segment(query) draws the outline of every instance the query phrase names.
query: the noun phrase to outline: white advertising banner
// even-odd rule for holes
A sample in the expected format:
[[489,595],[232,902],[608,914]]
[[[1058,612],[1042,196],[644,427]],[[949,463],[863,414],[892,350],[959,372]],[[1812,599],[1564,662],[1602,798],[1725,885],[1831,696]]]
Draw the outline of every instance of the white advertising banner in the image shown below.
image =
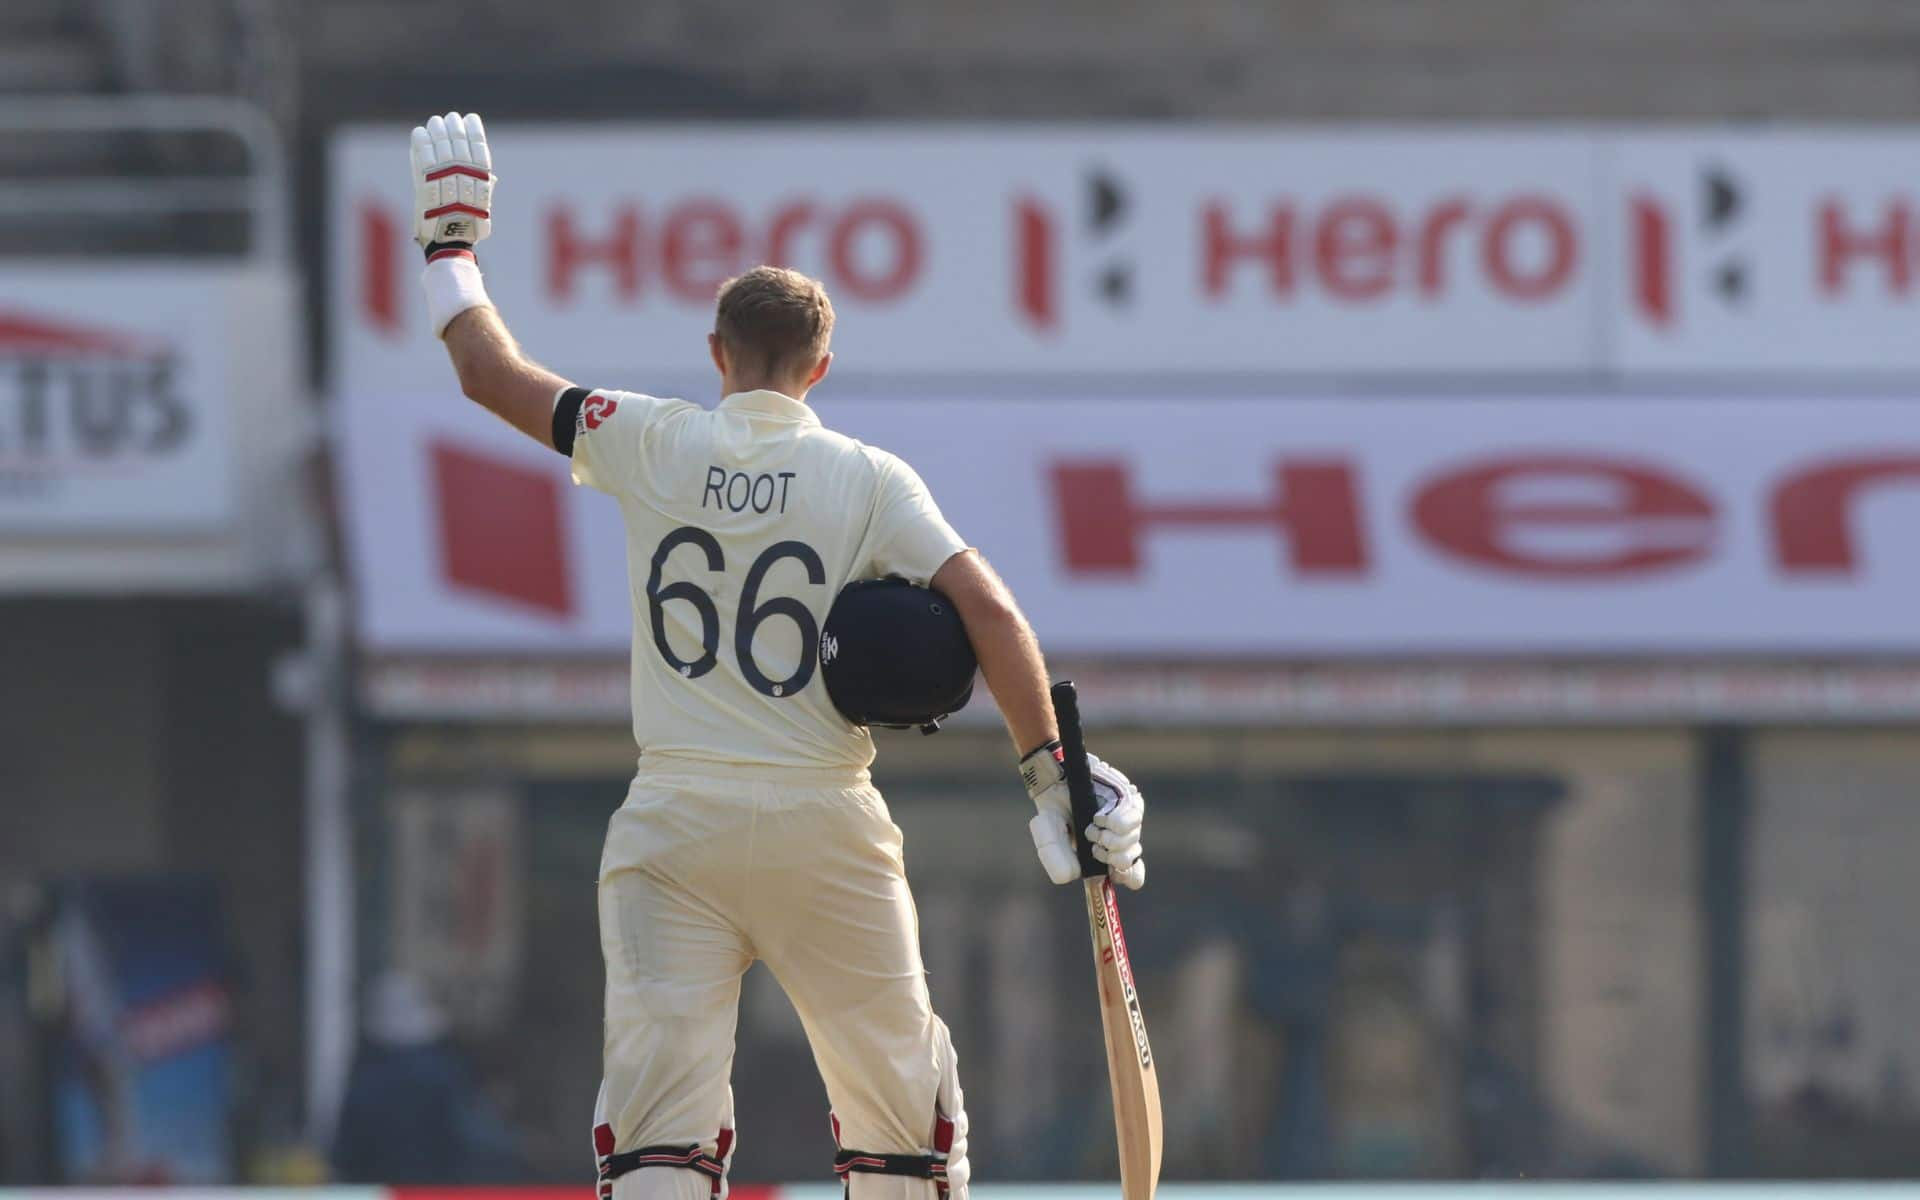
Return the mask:
[[1617,335],[1613,365],[1625,372],[1688,370],[1734,371],[1913,372],[1920,366],[1920,180],[1910,167],[1920,153],[1920,135],[1823,130],[1740,133],[1689,130],[1621,138],[1612,146],[1606,211],[1616,224],[1619,309],[1610,315]]
[[[1625,401],[1562,396],[1474,402],[1435,396],[1394,399],[1201,399],[1185,396],[1027,400],[919,396],[895,402],[821,399],[826,422],[900,454],[920,470],[953,524],[1003,571],[1051,652],[1083,656],[1308,657],[1360,654],[1649,653],[1854,654],[1920,651],[1920,555],[1909,532],[1920,523],[1920,407],[1874,399]],[[447,387],[436,393],[350,392],[342,415],[352,549],[364,646],[379,653],[623,653],[631,621],[620,514],[612,501],[568,482],[565,461],[469,406]]]
[[[241,308],[259,292],[220,268],[32,265],[0,272],[0,536],[204,532],[231,520],[235,501],[232,396],[250,383],[241,376],[234,332],[257,327],[264,318],[248,321]],[[277,341],[288,350],[292,339],[276,326]]]
[[[646,126],[594,128],[502,125],[491,132],[503,180],[483,261],[491,292],[531,351],[577,377],[640,366],[677,384],[700,376],[716,285],[762,260],[793,264],[826,280],[840,314],[838,371],[876,375],[1104,374],[1233,375],[1422,373],[1652,375],[1681,371],[1920,372],[1920,181],[1920,134],[1842,129],[1737,132],[1709,127],[1646,133],[1596,127],[1242,127]],[[336,382],[397,388],[438,378],[416,283],[420,257],[411,242],[405,127],[348,129],[334,143],[331,248]]]
[[[702,372],[717,285],[763,260],[796,266],[825,280],[837,307],[839,371],[874,372],[1545,370],[1592,362],[1600,351],[1597,160],[1589,139],[1553,133],[1180,131],[1106,127],[1036,128],[717,126],[600,129],[502,125],[488,131],[500,175],[490,240],[480,253],[490,291],[527,347],[580,377],[638,364],[677,380]],[[350,129],[334,141],[332,270],[336,383],[389,388],[439,376],[416,282],[405,127]]]

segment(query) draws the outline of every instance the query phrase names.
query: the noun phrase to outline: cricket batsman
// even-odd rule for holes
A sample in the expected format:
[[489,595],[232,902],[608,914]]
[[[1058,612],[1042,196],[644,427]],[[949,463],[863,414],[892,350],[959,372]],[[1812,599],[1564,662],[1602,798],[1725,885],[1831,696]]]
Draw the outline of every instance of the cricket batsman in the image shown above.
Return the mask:
[[[966,1116],[950,1032],[931,1009],[898,829],[868,776],[875,749],[867,729],[834,706],[822,681],[821,627],[847,584],[893,575],[935,589],[953,606],[1014,741],[1021,775],[1038,812],[1029,825],[1044,871],[1058,885],[1079,877],[1058,733],[1040,648],[1006,586],[947,523],[919,476],[900,459],[825,428],[806,400],[829,372],[834,311],[821,284],[793,270],[759,266],[721,287],[709,347],[724,397],[713,411],[685,401],[572,384],[524,356],[485,293],[474,247],[489,235],[494,173],[481,118],[448,112],[411,131],[417,226],[431,326],[443,340],[465,395],[571,461],[572,479],[612,496],[624,515],[634,618],[630,677],[639,769],[609,825],[597,890],[605,979],[604,1069],[593,1128],[602,1200],[723,1200],[735,1139],[730,1075],[741,977],[756,958],[765,961],[799,1013],[830,1098],[836,1168],[850,1200],[965,1200],[969,1175]],[[1081,833],[1120,885],[1141,887],[1143,798],[1123,774],[1094,758],[1099,813]],[[901,622],[884,654],[911,678],[925,639]]]

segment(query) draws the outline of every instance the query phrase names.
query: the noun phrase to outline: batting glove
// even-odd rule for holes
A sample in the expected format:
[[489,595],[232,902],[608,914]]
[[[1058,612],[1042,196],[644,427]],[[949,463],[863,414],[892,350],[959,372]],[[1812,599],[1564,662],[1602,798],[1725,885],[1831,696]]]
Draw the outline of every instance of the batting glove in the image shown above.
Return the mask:
[[411,153],[415,191],[416,241],[424,248],[430,263],[440,254],[471,253],[473,246],[490,235],[492,194],[495,181],[484,128],[479,115],[450,112],[412,130]]
[[[1139,790],[1119,771],[1092,754],[1087,755],[1097,803],[1095,818],[1081,833],[1091,845],[1093,858],[1107,865],[1109,878],[1132,890],[1144,885],[1145,869],[1140,841],[1145,802]],[[1052,882],[1062,885],[1082,876],[1079,862],[1070,834],[1072,815],[1062,747],[1056,740],[1028,754],[1020,763],[1022,777],[1038,812],[1029,829],[1043,867]]]

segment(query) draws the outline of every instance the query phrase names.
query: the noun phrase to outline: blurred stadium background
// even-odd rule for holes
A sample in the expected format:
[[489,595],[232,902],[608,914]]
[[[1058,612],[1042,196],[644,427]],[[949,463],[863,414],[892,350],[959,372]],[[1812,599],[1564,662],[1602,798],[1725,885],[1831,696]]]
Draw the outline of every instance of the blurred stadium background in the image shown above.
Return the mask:
[[[451,106],[487,116],[502,177],[489,283],[531,352],[583,382],[709,398],[700,339],[717,279],[766,256],[824,275],[842,314],[824,417],[914,460],[958,527],[1001,565],[1096,720],[1094,747],[1132,770],[1152,801],[1152,884],[1127,910],[1166,1093],[1169,1181],[1896,1178],[1920,1172],[1920,740],[1920,337],[1920,6],[1895,0],[813,0],[309,0],[3,0],[0,43],[0,1184],[582,1184],[600,1034],[592,885],[603,826],[627,779],[624,565],[611,511],[463,401],[423,325],[405,230],[407,128]],[[877,772],[906,834],[935,996],[960,1045],[983,1183],[1110,1180],[1115,1159],[1078,906],[1034,869],[1005,740],[984,700],[939,737],[887,736]],[[825,1101],[791,1010],[757,969],[744,996],[737,1073],[741,1184],[829,1181]]]

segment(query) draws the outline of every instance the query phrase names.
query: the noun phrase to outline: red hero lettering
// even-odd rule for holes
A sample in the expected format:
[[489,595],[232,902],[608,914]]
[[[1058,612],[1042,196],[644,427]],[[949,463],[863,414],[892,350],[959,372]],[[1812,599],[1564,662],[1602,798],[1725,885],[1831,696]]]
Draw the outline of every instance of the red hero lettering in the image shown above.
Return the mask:
[[1850,213],[1840,199],[1831,196],[1817,205],[1817,273],[1821,290],[1832,298],[1848,292],[1850,283],[1861,277],[1878,278],[1885,295],[1900,297],[1909,294],[1913,284],[1914,216],[1905,200],[1888,200],[1875,215]]
[[1673,474],[1647,465],[1598,456],[1569,454],[1490,459],[1438,475],[1419,488],[1412,505],[1413,523],[1430,544],[1443,552],[1479,566],[1541,578],[1573,579],[1646,573],[1699,561],[1711,551],[1715,510],[1707,497]]
[[[1641,579],[1698,565],[1716,551],[1720,513],[1712,496],[1672,470],[1652,463],[1591,453],[1565,452],[1483,458],[1443,468],[1420,483],[1405,516],[1421,545],[1471,568],[1551,582]],[[1195,498],[1142,495],[1127,464],[1117,460],[1063,461],[1051,465],[1049,478],[1065,568],[1072,574],[1112,579],[1136,577],[1146,569],[1150,539],[1196,531],[1244,533],[1278,538],[1292,573],[1309,578],[1362,576],[1371,568],[1359,468],[1348,459],[1279,458],[1271,466],[1272,489],[1252,496]],[[1920,488],[1920,450],[1826,459],[1787,471],[1764,493],[1768,554],[1788,578],[1854,577],[1862,569],[1852,530],[1861,504],[1889,487]]]
[[1059,463],[1052,468],[1052,483],[1061,538],[1070,571],[1133,574],[1141,567],[1143,534],[1156,529],[1246,528],[1269,531],[1284,540],[1291,565],[1298,572],[1352,574],[1364,568],[1366,556],[1352,467],[1340,461],[1299,460],[1279,462],[1274,469],[1274,491],[1251,501],[1144,500],[1135,493],[1126,465],[1110,461]]
[[635,208],[624,206],[614,211],[604,232],[594,237],[579,230],[571,210],[554,207],[547,215],[546,291],[558,300],[572,297],[578,273],[587,268],[600,268],[609,272],[616,297],[628,302],[638,298],[642,276],[643,250],[640,213]]
[[707,305],[723,280],[762,261],[785,265],[802,265],[821,274],[835,294],[880,304],[903,296],[919,280],[925,261],[924,233],[910,210],[889,199],[863,196],[837,206],[799,199],[775,209],[759,222],[721,198],[695,196],[655,213],[629,201],[589,215],[571,206],[555,205],[546,214],[545,289],[559,303],[574,300],[584,278],[604,277],[617,301],[632,304],[655,285],[676,302]]
[[1290,302],[1301,288],[1311,284],[1339,303],[1366,304],[1404,293],[1430,301],[1463,284],[1453,276],[1462,266],[1494,294],[1516,303],[1542,303],[1557,297],[1571,283],[1579,263],[1580,243],[1574,216],[1556,197],[1525,193],[1489,201],[1446,196],[1415,212],[1398,215],[1384,198],[1356,194],[1337,197],[1316,210],[1289,200],[1276,201],[1261,212],[1236,211],[1225,200],[1212,200],[1201,207],[1201,292],[1209,300],[1226,300],[1241,275],[1257,277],[1273,298]]
[[1770,510],[1776,562],[1790,576],[1856,574],[1858,562],[1852,528],[1857,504],[1876,489],[1898,484],[1920,485],[1920,453],[1899,455],[1874,455],[1828,460],[1794,472],[1778,484],[1771,497]]
[[722,284],[740,270],[746,234],[734,213],[722,201],[699,199],[682,203],[670,209],[663,223],[660,270],[669,293],[682,298],[712,298]]

